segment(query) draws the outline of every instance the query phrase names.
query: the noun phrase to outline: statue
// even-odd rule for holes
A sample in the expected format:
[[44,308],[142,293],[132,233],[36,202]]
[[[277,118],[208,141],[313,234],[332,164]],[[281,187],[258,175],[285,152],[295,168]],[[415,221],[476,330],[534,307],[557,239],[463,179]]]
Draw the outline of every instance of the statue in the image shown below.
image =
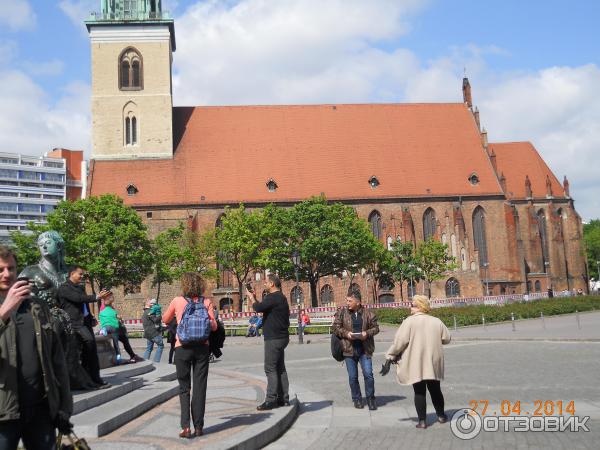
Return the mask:
[[64,240],[58,232],[52,230],[43,233],[38,237],[37,244],[41,257],[39,264],[26,267],[19,276],[29,278],[32,285],[32,294],[36,300],[45,303],[50,310],[52,324],[55,332],[60,339],[63,347],[69,373],[71,391],[80,389],[87,390],[94,389],[96,386],[80,363],[80,356],[79,345],[71,327],[71,320],[69,316],[57,303],[57,292],[60,285],[67,281],[68,271],[64,261],[65,251]]

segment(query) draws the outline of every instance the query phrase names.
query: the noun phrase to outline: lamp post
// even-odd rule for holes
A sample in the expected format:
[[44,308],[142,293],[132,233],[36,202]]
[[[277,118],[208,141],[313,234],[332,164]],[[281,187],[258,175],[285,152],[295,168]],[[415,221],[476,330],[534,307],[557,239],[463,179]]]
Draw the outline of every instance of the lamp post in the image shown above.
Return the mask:
[[489,282],[488,271],[489,263],[484,261],[483,266],[485,270],[485,279],[486,289],[485,296],[488,296],[489,294]]
[[294,270],[296,279],[296,287],[295,291],[296,295],[296,300],[298,323],[298,328],[297,326],[298,334],[298,343],[303,345],[303,334],[301,328],[300,305],[299,280],[299,267],[301,263],[301,259],[299,251],[295,250],[291,257],[292,262],[294,266]]

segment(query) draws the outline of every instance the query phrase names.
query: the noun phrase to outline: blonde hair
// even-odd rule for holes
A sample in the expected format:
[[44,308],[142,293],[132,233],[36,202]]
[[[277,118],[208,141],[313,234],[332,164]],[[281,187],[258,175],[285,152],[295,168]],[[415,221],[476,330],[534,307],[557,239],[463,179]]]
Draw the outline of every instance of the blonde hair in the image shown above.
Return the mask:
[[426,296],[422,295],[415,295],[412,299],[412,301],[413,305],[419,309],[424,313],[429,313],[431,309],[431,306],[429,300]]

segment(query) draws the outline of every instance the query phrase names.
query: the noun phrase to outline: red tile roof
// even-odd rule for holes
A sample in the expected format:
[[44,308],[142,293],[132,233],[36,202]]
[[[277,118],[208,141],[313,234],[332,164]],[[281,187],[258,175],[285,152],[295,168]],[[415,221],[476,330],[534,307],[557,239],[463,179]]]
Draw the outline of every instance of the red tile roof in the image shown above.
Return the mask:
[[[463,195],[502,195],[502,191],[489,160],[481,144],[480,136],[472,114],[464,104],[364,104],[356,105],[268,106],[246,106],[174,108],[174,132],[176,149],[172,160],[96,160],[91,168],[90,195],[116,193],[132,206],[298,201],[323,192],[328,199],[374,199]],[[134,184],[139,192],[130,198],[126,194],[126,186]],[[266,184],[272,178],[278,185],[276,192],[269,192]],[[481,183],[473,185],[468,182],[469,175],[476,172]],[[374,189],[369,185],[370,176],[376,176],[381,185]]]
[[532,193],[534,198],[546,198],[546,178],[549,177],[551,183],[553,196],[556,197],[564,197],[565,193],[562,185],[549,168],[539,154],[533,145],[529,142],[512,142],[510,143],[489,143],[490,151],[494,151],[496,155],[496,163],[498,174],[503,173],[506,179],[506,193],[509,198],[522,199],[527,197],[525,185],[526,176],[530,178]]

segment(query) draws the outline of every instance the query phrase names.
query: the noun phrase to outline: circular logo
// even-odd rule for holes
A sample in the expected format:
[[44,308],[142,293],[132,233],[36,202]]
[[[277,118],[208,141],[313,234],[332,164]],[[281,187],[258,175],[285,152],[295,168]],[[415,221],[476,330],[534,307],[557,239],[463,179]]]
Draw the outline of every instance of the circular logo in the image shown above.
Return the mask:
[[456,411],[452,416],[450,424],[450,427],[453,434],[460,439],[465,440],[469,440],[475,438],[480,432],[482,428],[482,420],[480,415],[475,411],[469,408],[465,408]]

